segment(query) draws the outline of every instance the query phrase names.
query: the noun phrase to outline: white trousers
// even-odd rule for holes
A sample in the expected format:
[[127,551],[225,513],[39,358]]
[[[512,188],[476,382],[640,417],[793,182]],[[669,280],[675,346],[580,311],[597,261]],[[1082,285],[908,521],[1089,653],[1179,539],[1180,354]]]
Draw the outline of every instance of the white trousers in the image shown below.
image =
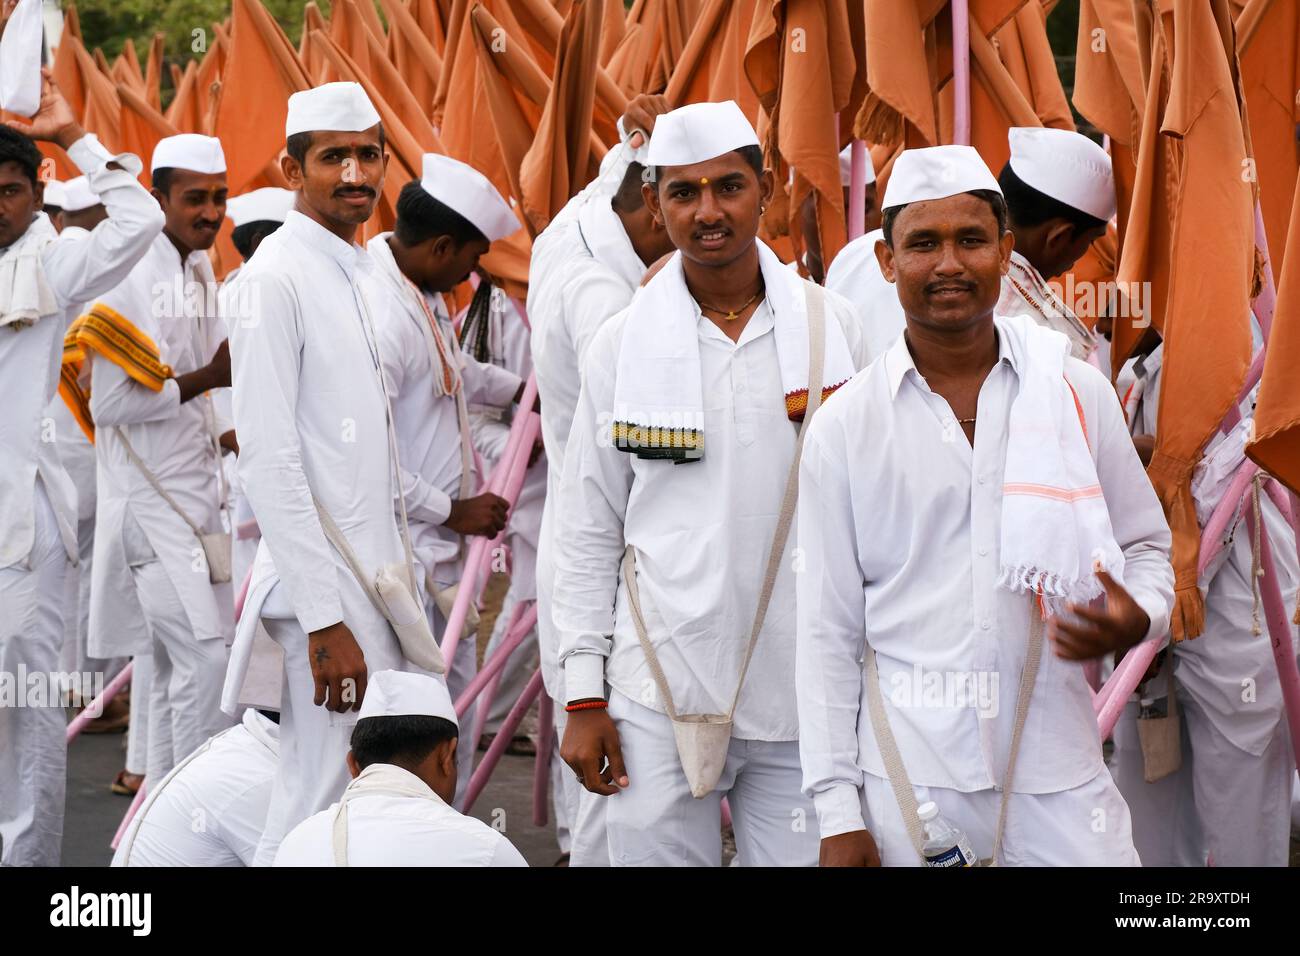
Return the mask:
[[610,863],[606,830],[605,811],[607,798],[587,791],[560,756],[560,747],[567,724],[568,715],[562,702],[556,701],[553,708],[555,732],[552,747],[551,767],[552,803],[555,815],[557,841],[562,853],[569,853],[571,867],[607,867]]
[[1206,861],[1205,843],[1193,793],[1192,752],[1185,715],[1181,721],[1182,763],[1179,770],[1153,783],[1144,780],[1144,763],[1137,731],[1138,702],[1129,700],[1116,724],[1112,738],[1114,746],[1110,767],[1111,775],[1131,811],[1134,844],[1145,867],[1185,867],[1204,866]]
[[721,866],[721,799],[726,796],[730,804],[739,860],[743,866],[815,866],[818,857],[819,841],[814,806],[801,791],[802,776],[797,741],[768,742],[732,738],[723,772],[715,791],[698,800],[692,797],[677,752],[672,727],[668,717],[643,706],[612,689],[608,709],[618,731],[629,780],[628,789],[604,799],[610,860],[613,866]]
[[166,740],[166,753],[159,753],[151,757],[149,747],[150,698],[152,693],[153,661],[152,654],[141,654],[133,658],[130,707],[125,768],[127,773],[145,776],[151,760],[160,765],[170,759],[170,739]]
[[[510,656],[498,682],[484,726],[485,733],[497,733],[538,666],[538,644],[536,627],[534,627]],[[485,661],[494,654],[506,638],[508,625],[519,602],[518,589],[512,585],[508,591],[499,614],[495,620],[493,632],[485,653]]]
[[214,734],[230,725],[221,711],[220,700],[229,655],[221,639],[196,640],[183,605],[161,563],[156,559],[130,568],[139,600],[150,630],[153,668],[149,706],[149,758],[146,777],[159,782],[173,767]]
[[358,718],[356,710],[338,714],[314,703],[315,686],[308,658],[308,637],[296,620],[272,620],[263,618],[267,634],[284,649],[284,673],[281,703],[279,765],[270,801],[265,828],[253,862],[254,866],[271,866],[283,838],[299,823],[337,801],[351,779],[346,764],[352,730]]
[[[1089,782],[1073,789],[1047,794],[1013,794],[1009,799],[1000,866],[1141,866],[1133,841],[1129,810],[1107,771],[1103,770]],[[918,804],[933,800],[948,820],[965,831],[978,858],[991,858],[1002,793],[992,789],[969,792],[933,787],[914,787]],[[896,797],[887,779],[865,773],[862,799],[864,816],[875,839],[883,866],[918,866],[922,864],[909,838]]]
[[[16,698],[0,703],[0,866],[57,866],[60,861],[66,782],[66,718],[57,684],[49,679],[57,672],[64,633],[64,591],[69,562],[42,480],[37,479],[35,497],[35,533],[32,553],[24,564],[0,570],[0,676],[10,682]],[[38,699],[28,694],[30,680],[20,681],[19,674],[40,675],[46,692]]]
[[78,565],[70,568],[65,583],[65,634],[61,659],[63,670],[78,673],[101,672],[105,685],[115,677],[126,663],[127,658],[97,659],[89,656],[87,647],[95,519],[93,515],[89,518],[79,520],[77,525]]
[[1259,757],[1237,747],[1217,729],[1198,703],[1185,695],[1179,687],[1179,701],[1191,748],[1184,750],[1184,763],[1191,757],[1194,799],[1209,859],[1214,866],[1288,866],[1290,840],[1290,796],[1295,763],[1285,719],[1281,722],[1263,753]]

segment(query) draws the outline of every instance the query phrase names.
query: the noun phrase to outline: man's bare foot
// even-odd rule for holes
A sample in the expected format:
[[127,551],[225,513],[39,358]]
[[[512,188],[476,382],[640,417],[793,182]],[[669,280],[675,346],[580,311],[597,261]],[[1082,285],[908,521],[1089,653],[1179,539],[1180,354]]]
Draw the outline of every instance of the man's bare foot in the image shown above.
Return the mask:
[[129,773],[124,769],[118,773],[110,787],[112,793],[125,796],[136,796],[144,780],[143,775]]

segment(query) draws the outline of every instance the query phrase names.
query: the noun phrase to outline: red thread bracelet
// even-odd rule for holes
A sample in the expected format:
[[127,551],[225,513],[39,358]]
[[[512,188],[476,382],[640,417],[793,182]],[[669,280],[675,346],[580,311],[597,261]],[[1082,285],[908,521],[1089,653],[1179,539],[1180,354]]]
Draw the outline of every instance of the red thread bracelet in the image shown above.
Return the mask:
[[580,711],[598,709],[603,709],[607,707],[607,701],[603,700],[591,700],[586,702],[573,703],[566,705],[565,711],[570,713]]

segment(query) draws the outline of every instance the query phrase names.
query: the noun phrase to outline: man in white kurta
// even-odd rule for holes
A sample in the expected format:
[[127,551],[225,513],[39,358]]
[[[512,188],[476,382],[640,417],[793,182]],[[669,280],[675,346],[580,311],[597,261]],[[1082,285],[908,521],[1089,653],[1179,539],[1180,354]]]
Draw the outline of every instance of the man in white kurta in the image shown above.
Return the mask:
[[[1073,357],[1087,360],[1096,348],[1096,338],[1045,281],[1067,271],[1103,233],[1115,212],[1115,194],[1110,159],[1103,149],[1081,134],[1056,128],[1010,128],[1009,133],[1011,156],[1000,177],[1016,241],[996,311],[1001,315],[1027,315],[1031,320],[1068,336]],[[877,243],[883,241],[883,230],[873,230],[847,244],[837,255],[826,275],[826,287],[845,296],[858,308],[873,356],[888,348],[904,328],[904,316],[894,288],[882,275],[875,253]]]
[[251,865],[265,822],[278,763],[279,727],[271,718],[251,708],[246,710],[240,723],[210,738],[158,783],[150,785],[148,793],[119,844],[111,865],[117,867],[234,867]]
[[[671,234],[710,268],[738,272],[751,289],[694,298],[680,252],[636,295],[630,308],[601,325],[587,349],[577,409],[567,443],[557,536],[554,607],[569,715],[562,754],[588,790],[604,795],[610,862],[615,865],[719,865],[720,800],[729,797],[740,860],[746,865],[812,865],[817,853],[809,803],[799,794],[798,725],[792,692],[794,573],[788,545],[778,563],[770,602],[742,685],[742,671],[797,440],[791,414],[802,414],[808,383],[806,287],[756,236],[761,207],[771,187],[771,171],[754,169],[756,135],[733,102],[686,107],[658,117],[648,159],[662,178],[646,201]],[[646,630],[679,713],[725,713],[740,688],[721,776],[696,800],[674,745],[674,731],[636,631],[621,565],[626,547],[633,550]],[[700,411],[678,443],[645,450],[623,442],[616,394],[630,382],[639,382],[659,407],[676,402]],[[828,394],[866,362],[853,309],[837,296],[825,301],[824,393]],[[720,326],[746,314],[743,330],[729,334]],[[671,207],[680,194],[695,212],[682,215]],[[608,685],[608,719],[602,718]]]
[[[1116,724],[1111,771],[1133,814],[1135,842],[1149,865],[1286,866],[1290,847],[1290,794],[1294,761],[1279,680],[1253,582],[1253,542],[1245,520],[1251,497],[1225,532],[1223,551],[1200,578],[1206,595],[1205,629],[1200,636],[1169,648],[1159,672],[1141,685]],[[1163,346],[1127,362],[1116,382],[1135,443],[1149,457],[1156,433]],[[1146,783],[1137,726],[1140,698],[1154,699],[1167,714],[1171,678],[1178,697],[1182,759],[1179,769],[1156,782]],[[1244,421],[1230,434],[1214,436],[1197,468],[1192,487],[1199,519],[1204,526],[1241,460],[1250,422]],[[1285,606],[1294,607],[1298,576],[1294,532],[1266,494],[1260,494],[1261,509]],[[1261,615],[1261,634],[1254,633],[1256,611]]]
[[[0,129],[0,178],[12,198],[0,223],[0,389],[4,411],[0,425],[0,672],[53,675],[57,668],[64,630],[66,574],[78,555],[76,495],[48,433],[45,411],[58,386],[64,335],[82,303],[112,287],[126,275],[162,226],[162,213],[135,178],[142,166],[134,155],[111,155],[77,124],[61,94],[48,82],[30,132],[38,139],[60,143],[100,195],[111,216],[82,241],[60,241],[38,206],[40,154],[30,139],[10,128]],[[57,693],[43,706],[0,706],[0,835],[5,865],[58,865],[61,846],[66,762],[65,717]]]
[[357,84],[337,82],[290,97],[285,168],[300,197],[282,228],[265,239],[236,281],[222,289],[222,309],[230,331],[235,420],[240,440],[240,476],[262,533],[245,607],[237,630],[222,705],[233,717],[258,678],[281,687],[281,762],[255,864],[269,866],[281,839],[294,825],[333,802],[348,782],[344,759],[368,672],[405,666],[395,633],[326,537],[314,501],[330,515],[365,570],[405,561],[394,509],[397,488],[373,310],[369,306],[371,260],[353,239],[383,186],[383,136],[377,112]]
[[557,756],[567,719],[558,660],[558,638],[552,616],[556,524],[567,437],[577,407],[582,365],[588,345],[603,323],[627,308],[649,265],[674,250],[665,231],[654,223],[641,194],[644,152],[625,144],[608,154],[599,178],[572,199],[533,243],[527,308],[532,327],[530,343],[541,403],[542,433],[548,463],[546,492],[537,550],[536,577],[541,668],[547,693],[559,704],[554,709],[556,731],[551,773],[560,850],[570,854],[570,865],[607,865],[608,854],[604,839],[604,801],[583,789]]
[[518,851],[498,830],[455,810],[451,804],[457,784],[456,758],[458,723],[445,683],[422,674],[387,671],[374,673],[352,739],[346,765],[353,778],[338,802],[302,822],[285,838],[275,859],[275,866],[345,866],[518,867],[527,865]]
[[[796,672],[805,788],[816,803],[824,863],[832,865],[916,865],[921,862],[896,792],[938,804],[941,812],[967,834],[978,858],[991,858],[1002,838],[999,862],[1020,865],[1136,865],[1126,806],[1105,770],[1090,695],[1080,660],[1066,658],[1055,619],[1032,684],[1013,779],[1006,779],[1033,616],[1043,613],[1020,582],[1039,581],[1039,601],[1063,610],[1070,579],[1088,586],[1098,565],[1123,582],[1107,586],[1106,629],[1130,640],[1159,639],[1166,629],[1173,593],[1169,529],[1128,437],[1110,384],[1095,370],[1068,356],[1066,339],[1022,319],[992,313],[1010,242],[997,218],[997,183],[970,146],[905,151],[897,161],[883,204],[886,224],[916,230],[893,235],[900,291],[926,322],[897,341],[823,410],[810,431],[801,469],[798,544],[808,563],[798,580],[799,633]],[[918,369],[908,337],[977,320],[995,355],[982,382],[976,365],[962,391],[953,391],[954,371],[928,381]],[[902,766],[894,771],[876,738],[891,729]],[[874,654],[885,727],[876,726],[871,705]],[[1031,470],[1040,462],[1076,462],[1038,475]],[[1024,521],[1026,506],[1061,523]],[[1008,786],[1004,834],[999,823],[1003,785]],[[1033,387],[1045,402],[1017,403]]]
[[[468,434],[469,402],[502,409],[518,397],[523,382],[511,371],[477,361],[459,350],[443,295],[461,281],[490,243],[519,229],[518,219],[486,178],[470,167],[451,158],[432,154],[425,159],[424,178],[405,187],[399,200],[397,230],[374,237],[367,246],[387,297],[376,316],[382,362],[391,396],[402,475],[403,496],[433,632],[443,635],[450,594],[463,572],[464,534],[492,535],[500,531],[507,511],[504,499],[492,494],[475,494],[477,481],[472,468],[472,436]],[[474,643],[467,640],[449,666],[448,689],[457,698],[477,671]],[[460,748],[462,796],[472,768],[473,747]],[[474,725],[471,710],[466,725]]]
[[[98,478],[90,627],[90,652],[103,657],[147,652],[135,645],[137,606],[147,622],[153,673],[149,694],[149,740],[146,776],[157,780],[225,724],[219,704],[228,644],[233,634],[233,600],[229,583],[214,583],[196,528],[207,534],[223,532],[225,496],[219,477],[222,439],[233,427],[219,418],[210,391],[230,384],[225,329],[216,312],[215,286],[207,251],[224,216],[225,162],[218,140],[187,133],[160,141],[151,168],[168,224],[124,282],[99,298],[74,328],[74,336],[90,365],[90,412],[95,424]],[[145,368],[100,342],[114,335],[140,342],[148,354]]]

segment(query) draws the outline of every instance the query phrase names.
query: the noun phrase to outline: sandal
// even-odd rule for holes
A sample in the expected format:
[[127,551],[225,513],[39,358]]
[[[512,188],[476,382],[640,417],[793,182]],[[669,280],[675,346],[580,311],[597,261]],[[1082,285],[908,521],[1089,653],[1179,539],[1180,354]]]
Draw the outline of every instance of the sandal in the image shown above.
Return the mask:
[[134,797],[138,792],[143,782],[143,775],[131,774],[124,769],[117,774],[110,787],[110,791],[117,795]]

